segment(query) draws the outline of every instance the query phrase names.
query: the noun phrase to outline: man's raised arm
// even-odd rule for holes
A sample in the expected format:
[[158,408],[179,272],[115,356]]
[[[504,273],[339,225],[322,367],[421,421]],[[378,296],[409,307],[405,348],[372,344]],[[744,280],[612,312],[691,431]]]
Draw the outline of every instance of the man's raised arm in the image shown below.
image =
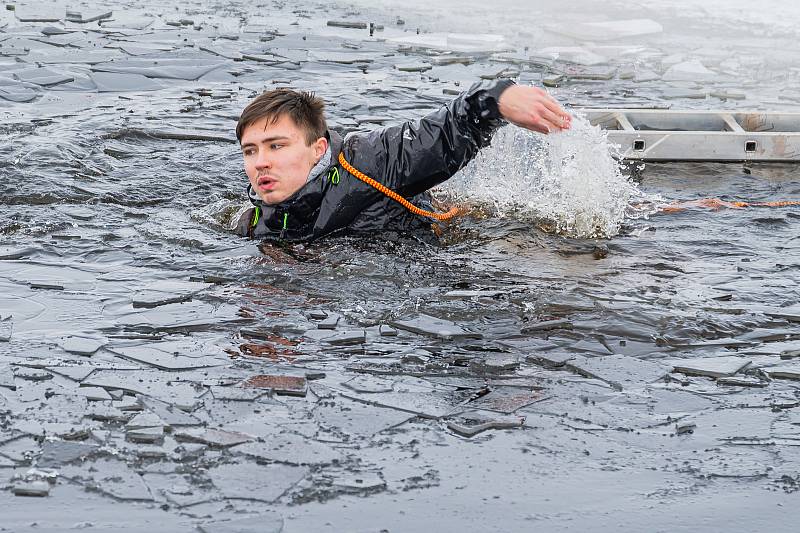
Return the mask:
[[507,121],[540,133],[548,133],[570,128],[570,117],[546,91],[533,87],[516,85],[508,79],[495,82],[479,82],[438,110],[416,121],[390,127],[354,137],[348,148],[351,163],[358,169],[406,197],[414,196],[448,179],[469,162],[481,148],[488,146],[495,131]]

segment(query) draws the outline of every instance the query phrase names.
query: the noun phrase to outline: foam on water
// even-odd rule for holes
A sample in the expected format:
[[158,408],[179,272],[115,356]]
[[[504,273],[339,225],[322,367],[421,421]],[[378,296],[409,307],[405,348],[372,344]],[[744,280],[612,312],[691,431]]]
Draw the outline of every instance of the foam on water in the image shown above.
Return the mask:
[[620,167],[618,147],[608,141],[606,132],[591,124],[584,116],[578,115],[573,120],[571,129],[561,133],[544,136],[513,126],[502,127],[493,138],[492,146],[481,151],[475,159],[440,188],[460,201],[492,208],[496,216],[506,216],[534,223],[547,230],[566,236],[582,238],[610,238],[618,233],[626,216],[638,218],[648,213],[632,205],[655,205],[656,199],[642,192]]

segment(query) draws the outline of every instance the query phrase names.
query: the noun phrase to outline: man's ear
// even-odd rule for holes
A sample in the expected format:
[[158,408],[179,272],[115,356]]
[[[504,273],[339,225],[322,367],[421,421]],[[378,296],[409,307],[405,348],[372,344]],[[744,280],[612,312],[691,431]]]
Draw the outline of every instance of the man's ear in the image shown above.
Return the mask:
[[328,141],[326,137],[321,137],[314,143],[315,155],[317,158],[321,158],[324,155],[328,148]]

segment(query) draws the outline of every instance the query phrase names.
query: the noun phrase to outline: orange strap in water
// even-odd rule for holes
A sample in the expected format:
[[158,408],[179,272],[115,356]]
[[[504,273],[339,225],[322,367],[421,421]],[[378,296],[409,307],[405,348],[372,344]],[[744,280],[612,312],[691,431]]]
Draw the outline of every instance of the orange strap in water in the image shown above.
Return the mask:
[[458,215],[462,211],[457,207],[452,207],[447,213],[437,213],[421,209],[415,206],[396,192],[364,174],[355,168],[345,159],[344,155],[340,152],[338,159],[339,162],[345,170],[358,179],[373,187],[388,197],[398,202],[411,212],[418,215],[435,219],[441,221],[446,221]]

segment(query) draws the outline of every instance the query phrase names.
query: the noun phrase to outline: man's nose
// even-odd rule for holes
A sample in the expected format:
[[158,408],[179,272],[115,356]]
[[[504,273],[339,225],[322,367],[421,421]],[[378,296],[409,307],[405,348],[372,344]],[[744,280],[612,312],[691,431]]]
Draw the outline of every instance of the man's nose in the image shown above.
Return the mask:
[[256,168],[259,169],[266,168],[270,168],[272,164],[270,157],[267,150],[261,150],[258,154],[256,161]]

